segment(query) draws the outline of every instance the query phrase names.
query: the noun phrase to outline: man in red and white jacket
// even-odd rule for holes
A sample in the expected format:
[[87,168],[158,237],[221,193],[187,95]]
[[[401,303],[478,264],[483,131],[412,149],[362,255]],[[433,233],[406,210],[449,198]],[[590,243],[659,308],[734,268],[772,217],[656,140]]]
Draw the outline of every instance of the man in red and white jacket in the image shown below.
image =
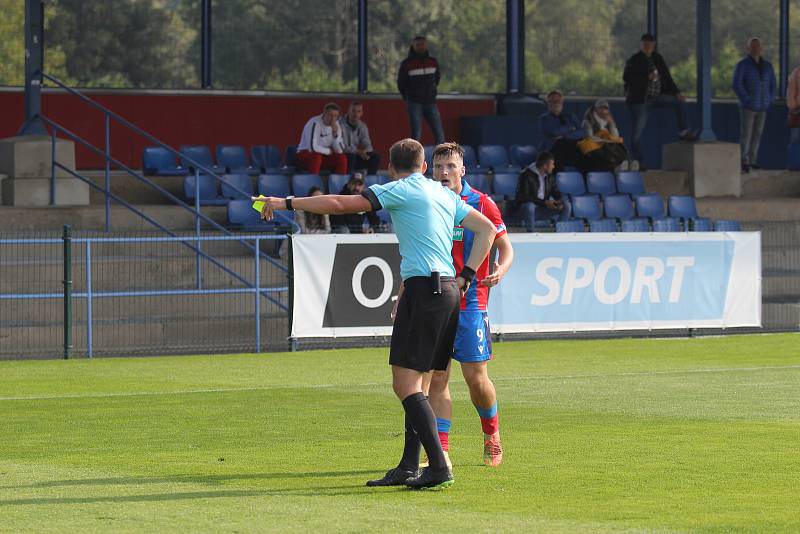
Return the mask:
[[300,168],[312,174],[318,174],[322,168],[337,174],[346,174],[348,165],[347,157],[344,153],[341,126],[337,123],[340,111],[338,105],[334,103],[329,103],[324,106],[322,114],[311,118],[306,124],[303,129],[300,141],[298,145],[296,159]]

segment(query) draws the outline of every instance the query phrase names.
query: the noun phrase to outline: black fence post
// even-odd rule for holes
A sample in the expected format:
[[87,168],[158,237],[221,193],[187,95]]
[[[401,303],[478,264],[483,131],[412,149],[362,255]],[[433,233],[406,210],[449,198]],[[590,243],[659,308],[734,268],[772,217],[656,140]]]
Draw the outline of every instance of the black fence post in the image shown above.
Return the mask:
[[72,253],[71,249],[72,245],[71,227],[64,224],[62,237],[63,241],[63,268],[64,272],[63,285],[64,319],[64,334],[63,359],[69,359],[73,348],[72,339],[72,271],[71,261]]

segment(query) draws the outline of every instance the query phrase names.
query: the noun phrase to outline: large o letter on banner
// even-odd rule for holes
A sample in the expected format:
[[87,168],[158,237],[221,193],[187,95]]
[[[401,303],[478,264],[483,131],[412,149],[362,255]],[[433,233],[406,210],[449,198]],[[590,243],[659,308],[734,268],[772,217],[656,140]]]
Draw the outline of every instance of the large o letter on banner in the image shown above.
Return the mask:
[[[355,297],[359,303],[368,308],[376,308],[381,306],[388,300],[391,295],[393,287],[393,277],[391,269],[387,262],[381,258],[373,256],[361,260],[356,266],[353,272],[352,283],[352,287]],[[362,279],[364,271],[371,266],[378,267],[383,275],[383,288],[381,293],[376,299],[371,299],[364,294],[362,287]]]

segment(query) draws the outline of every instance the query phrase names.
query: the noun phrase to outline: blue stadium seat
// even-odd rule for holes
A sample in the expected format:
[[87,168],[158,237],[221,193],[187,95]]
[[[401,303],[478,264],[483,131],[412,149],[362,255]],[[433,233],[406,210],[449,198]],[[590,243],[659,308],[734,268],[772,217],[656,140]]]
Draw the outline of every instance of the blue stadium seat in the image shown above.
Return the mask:
[[559,221],[556,222],[556,233],[563,233],[584,232],[584,225],[583,221],[576,219],[571,219],[573,220]]
[[350,179],[350,175],[340,174],[330,174],[328,178],[328,190],[330,194],[339,194],[344,187]]
[[519,145],[515,144],[510,146],[509,155],[511,164],[515,165],[521,168],[523,168],[535,162],[538,154],[534,145]]
[[469,145],[461,145],[464,152],[464,166],[468,169],[467,173],[476,171],[479,167],[477,158],[473,147]]
[[389,211],[385,209],[380,209],[376,213],[382,223],[387,225],[391,227],[393,223]]
[[616,221],[612,219],[600,219],[596,220],[589,220],[589,232],[600,232],[613,233],[618,231]]
[[279,197],[284,198],[290,196],[290,184],[289,179],[286,175],[280,174],[261,174],[258,179],[258,195]]
[[[182,145],[179,150],[182,155],[181,158],[181,165],[193,172],[196,166],[185,158],[190,158],[200,165],[213,172],[220,172],[222,169],[214,164],[212,158],[211,153],[208,147],[204,145]],[[204,168],[199,171],[205,172]]]
[[518,179],[518,175],[513,173],[500,173],[493,176],[492,187],[493,197],[496,200],[513,200],[515,196]]
[[175,155],[164,147],[146,147],[143,152],[142,160],[144,174],[149,175],[176,176],[183,176],[188,174],[188,169],[177,164],[177,159]]
[[643,219],[636,218],[636,219],[621,220],[621,232],[649,232],[650,230],[649,224],[647,220]]
[[664,204],[660,195],[655,193],[650,193],[648,194],[643,194],[636,198],[636,211],[638,216],[653,219],[660,219],[666,216]]
[[275,145],[256,145],[251,148],[251,156],[253,165],[260,168],[265,173],[275,173],[280,171],[281,167],[281,153],[279,148]]
[[233,199],[248,199],[253,196],[253,184],[250,176],[246,174],[226,174],[221,177],[221,186],[222,196]]
[[470,184],[470,186],[482,193],[490,194],[490,189],[488,176],[485,174],[477,174],[473,175],[465,176],[466,181]]
[[432,175],[433,169],[432,155],[435,148],[435,145],[426,145],[422,148],[424,148],[424,158],[427,165],[427,170],[425,174],[429,176]]
[[594,220],[598,220],[602,218],[602,212],[600,202],[598,195],[592,194],[588,194],[584,195],[572,196],[572,216],[576,218],[583,219],[589,221]]
[[369,187],[373,185],[378,184],[384,185],[390,181],[390,177],[381,175],[367,175],[365,178],[365,187]]
[[310,189],[315,186],[324,192],[324,186],[321,177],[316,174],[295,174],[292,178],[292,191],[295,196],[302,197],[307,196]]
[[238,226],[244,229],[256,231],[272,231],[278,226],[283,226],[291,224],[294,219],[294,213],[285,211],[276,212],[276,218],[272,221],[262,221],[258,212],[252,208],[252,203],[248,200],[231,200],[227,202],[227,217],[230,224]]
[[216,148],[216,159],[219,166],[225,168],[225,172],[229,174],[258,174],[259,170],[252,166],[246,151],[243,146],[235,145],[218,145]]
[[668,210],[669,216],[680,219],[687,229],[694,226],[699,222],[702,227],[706,227],[706,221],[710,223],[709,219],[699,217],[697,211],[696,202],[694,197],[682,195],[674,195],[669,197],[668,202]]
[[479,165],[483,168],[490,168],[497,172],[503,172],[509,170],[510,164],[506,147],[502,145],[479,145],[478,150],[478,159]]
[[193,204],[195,199],[196,185],[199,184],[199,200],[201,205],[225,205],[229,199],[220,196],[218,182],[215,177],[207,174],[200,174],[196,182],[196,174],[189,174],[184,179],[184,196]]
[[287,145],[285,151],[285,156],[284,158],[285,166],[290,169],[296,169],[297,167],[296,155],[297,151],[297,145]]
[[642,175],[637,171],[620,171],[617,176],[617,192],[628,194],[634,199],[638,196],[646,192]]
[[663,218],[659,219],[653,219],[653,232],[681,232],[681,227],[680,223],[677,219],[671,218]]
[[691,231],[700,232],[710,232],[714,230],[714,226],[712,220],[705,218],[700,218],[692,221],[690,227]]
[[741,231],[741,225],[739,221],[729,220],[718,220],[714,222],[714,230],[718,232],[722,231],[727,232],[737,232]]
[[578,172],[559,172],[556,176],[556,184],[560,192],[567,195],[574,196],[586,194],[586,189],[584,179],[582,174]]
[[630,198],[627,194],[618,194],[605,197],[603,203],[606,217],[622,220],[629,220],[634,218],[635,214],[634,208]]
[[603,197],[616,194],[617,192],[614,174],[610,172],[588,172],[586,179],[586,186],[589,193],[599,194]]

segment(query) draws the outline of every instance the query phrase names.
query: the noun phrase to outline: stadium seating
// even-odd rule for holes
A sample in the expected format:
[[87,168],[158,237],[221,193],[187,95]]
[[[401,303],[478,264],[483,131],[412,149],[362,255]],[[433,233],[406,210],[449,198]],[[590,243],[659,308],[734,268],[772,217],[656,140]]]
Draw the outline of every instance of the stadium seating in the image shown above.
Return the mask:
[[385,209],[381,209],[376,212],[377,215],[382,223],[391,227],[392,223],[392,220],[389,211]]
[[741,225],[739,221],[727,220],[718,220],[714,222],[714,230],[720,232],[720,231],[731,232],[737,232],[741,231]]
[[[223,171],[223,169],[214,164],[212,158],[211,153],[208,147],[203,145],[181,145],[179,152],[182,154],[181,159],[181,165],[187,168],[192,172],[194,172],[196,166],[187,159],[185,158],[190,158],[198,164],[215,173]],[[200,172],[205,172],[202,168]]]
[[622,232],[649,232],[650,230],[648,221],[644,219],[637,218],[635,219],[622,220],[620,226]]
[[681,225],[678,219],[672,218],[663,218],[659,219],[653,219],[653,232],[681,232]]
[[511,145],[509,152],[510,160],[511,164],[523,168],[535,162],[537,155],[537,151],[534,145],[516,145]]
[[637,215],[641,217],[646,217],[653,220],[666,217],[665,207],[662,199],[660,195],[656,193],[647,193],[638,196],[635,202]]
[[586,194],[586,189],[584,179],[581,173],[577,172],[559,172],[556,176],[556,184],[560,192],[567,195],[574,196]]
[[643,176],[637,171],[620,171],[617,176],[617,191],[620,193],[628,194],[635,200],[637,196],[646,193]]
[[490,194],[490,190],[489,179],[488,175],[484,174],[477,174],[465,177],[470,186],[479,191],[483,193]]
[[288,176],[281,174],[261,174],[258,179],[258,195],[279,197],[283,198],[287,197],[291,194],[290,189],[290,184]]
[[515,196],[518,179],[518,175],[513,173],[502,173],[494,175],[492,185],[493,198],[497,201],[508,200],[513,200]]
[[246,174],[226,174],[221,177],[221,189],[223,197],[234,199],[248,199],[253,196],[253,184],[250,176]]
[[189,174],[184,179],[184,194],[191,204],[195,202],[197,185],[199,185],[199,203],[202,205],[225,205],[229,199],[220,196],[218,182],[215,177],[207,174],[199,174],[201,175]]
[[260,214],[252,208],[252,203],[248,200],[230,200],[227,204],[227,217],[230,224],[238,226],[242,229],[258,231],[273,230],[278,226],[283,226],[290,225],[294,220],[294,213],[290,211],[277,211],[274,221],[264,221],[260,218]]
[[256,145],[251,148],[251,158],[254,166],[260,168],[263,173],[275,173],[281,171],[281,153],[279,148],[275,145]]
[[384,185],[390,181],[390,177],[381,175],[367,175],[365,178],[365,187],[369,187],[373,185],[378,184]]
[[603,197],[616,194],[617,192],[614,174],[610,172],[588,172],[586,179],[586,187],[588,192],[601,195]]
[[505,146],[501,145],[479,145],[478,150],[478,161],[480,166],[487,169],[490,168],[496,173],[509,171],[514,169],[509,160],[507,151]]
[[583,221],[575,219],[571,219],[573,220],[559,221],[556,222],[556,232],[559,233],[584,232],[584,225]]
[[668,203],[668,210],[669,216],[677,218],[681,220],[687,230],[700,222],[701,225],[705,225],[704,221],[709,220],[698,216],[695,198],[690,196],[678,195],[669,196]]
[[697,232],[709,232],[714,230],[714,225],[711,219],[704,218],[700,218],[693,221],[691,225],[691,230]]
[[635,214],[634,208],[630,198],[627,194],[618,194],[605,197],[603,203],[606,217],[621,220],[629,220],[634,218]]
[[466,168],[468,173],[474,173],[483,169],[479,166],[475,151],[473,147],[469,145],[461,145],[464,152],[464,165]]
[[350,175],[340,174],[330,174],[328,178],[328,192],[331,194],[339,194],[344,187],[350,179]]
[[188,169],[182,166],[177,164],[177,160],[174,154],[165,148],[161,147],[145,147],[142,158],[143,163],[142,167],[145,174],[167,176],[183,176],[188,173]]
[[293,170],[297,168],[296,154],[297,152],[297,145],[287,145],[285,150],[285,154],[284,161],[286,167]]
[[589,232],[605,232],[610,233],[617,232],[617,225],[615,220],[611,219],[600,219],[589,221]]
[[292,191],[295,196],[302,197],[307,196],[310,189],[315,186],[324,192],[325,192],[324,186],[321,177],[315,174],[295,174],[292,178]]
[[234,145],[218,145],[216,148],[216,159],[219,166],[224,168],[226,173],[231,174],[258,174],[259,170],[252,166],[244,146]]
[[598,195],[592,194],[587,194],[585,195],[579,195],[572,197],[572,216],[576,218],[582,219],[589,221],[602,219],[602,211]]

